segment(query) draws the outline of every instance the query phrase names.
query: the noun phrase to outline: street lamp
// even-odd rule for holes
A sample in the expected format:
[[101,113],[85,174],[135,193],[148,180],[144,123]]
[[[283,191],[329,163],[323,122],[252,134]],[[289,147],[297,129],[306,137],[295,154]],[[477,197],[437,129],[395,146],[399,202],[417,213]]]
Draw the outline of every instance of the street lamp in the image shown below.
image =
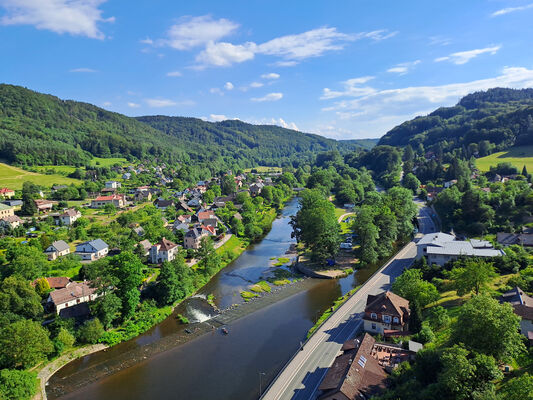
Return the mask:
[[266,375],[266,373],[264,372],[259,372],[259,395],[261,398],[262,392],[262,376]]

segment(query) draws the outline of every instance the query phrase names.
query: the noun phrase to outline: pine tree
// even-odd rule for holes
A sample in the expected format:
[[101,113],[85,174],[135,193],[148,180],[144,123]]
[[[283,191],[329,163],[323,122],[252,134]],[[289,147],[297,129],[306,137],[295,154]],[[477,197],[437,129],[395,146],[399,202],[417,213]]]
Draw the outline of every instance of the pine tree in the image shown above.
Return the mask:
[[527,178],[528,178],[528,174],[529,175],[527,170],[526,165],[524,165],[522,171],[522,175]]
[[417,333],[421,330],[422,324],[422,316],[420,307],[416,301],[410,303],[409,329],[413,334]]

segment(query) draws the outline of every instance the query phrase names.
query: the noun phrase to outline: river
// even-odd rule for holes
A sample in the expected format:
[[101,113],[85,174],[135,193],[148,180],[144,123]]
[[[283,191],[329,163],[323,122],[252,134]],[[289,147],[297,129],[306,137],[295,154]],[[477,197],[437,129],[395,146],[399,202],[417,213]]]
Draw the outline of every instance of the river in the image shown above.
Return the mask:
[[[290,287],[280,289],[279,293],[291,294],[228,323],[229,335],[222,335],[219,330],[210,330],[209,322],[214,314],[204,299],[209,294],[214,294],[216,304],[221,309],[242,301],[240,291],[259,279],[271,266],[271,257],[283,256],[293,242],[289,217],[297,212],[298,200],[293,198],[284,208],[280,217],[275,220],[269,233],[261,242],[249,248],[237,259],[220,272],[193,298],[186,300],[175,312],[184,314],[197,323],[189,325],[186,329],[207,333],[197,336],[184,333],[185,326],[179,324],[173,315],[143,335],[102,352],[96,353],[74,361],[62,368],[50,379],[47,391],[48,399],[92,399],[111,400],[162,399],[257,399],[260,385],[264,388],[274,377],[297,349],[319,314],[329,307],[333,301],[367,279],[374,270],[362,270],[353,275],[337,280],[321,280],[307,279]],[[237,308],[247,309],[248,304]]]

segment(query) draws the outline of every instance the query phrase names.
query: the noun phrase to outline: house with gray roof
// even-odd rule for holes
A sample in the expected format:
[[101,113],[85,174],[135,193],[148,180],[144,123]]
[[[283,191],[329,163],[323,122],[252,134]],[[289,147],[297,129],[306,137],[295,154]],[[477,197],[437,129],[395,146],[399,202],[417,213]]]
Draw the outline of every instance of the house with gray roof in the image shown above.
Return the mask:
[[91,261],[99,259],[104,257],[109,253],[109,248],[107,244],[101,239],[96,239],[94,240],[88,241],[80,244],[76,246],[76,255],[80,256],[82,260],[87,260]]
[[469,257],[496,257],[503,256],[505,253],[501,250],[494,249],[491,243],[487,241],[474,239],[463,241],[456,240],[455,236],[439,232],[437,233],[431,233],[424,236],[417,242],[417,258],[426,257],[429,264],[437,264],[442,266],[448,262],[464,256]]
[[68,244],[64,241],[62,240],[57,240],[59,241],[55,241],[43,252],[48,256],[48,260],[51,261],[56,259],[59,257],[64,256],[70,253],[70,248]]

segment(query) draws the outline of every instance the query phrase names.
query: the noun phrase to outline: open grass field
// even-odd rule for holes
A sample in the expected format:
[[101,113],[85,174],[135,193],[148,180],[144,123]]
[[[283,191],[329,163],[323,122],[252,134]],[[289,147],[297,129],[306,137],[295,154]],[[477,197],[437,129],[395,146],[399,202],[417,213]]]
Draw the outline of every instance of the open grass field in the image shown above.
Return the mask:
[[521,146],[519,147],[515,147],[505,151],[491,154],[491,155],[477,159],[476,164],[477,168],[482,171],[488,171],[491,166],[495,166],[499,163],[509,162],[510,163],[517,168],[519,173],[521,172],[524,164],[530,174],[533,170],[533,146]]
[[67,166],[63,165],[59,166],[53,165],[49,165],[45,166],[37,166],[30,168],[36,170],[40,173],[46,173],[46,171],[50,171],[51,170],[58,174],[64,175],[68,175],[72,173],[76,170],[76,167],[72,166]]
[[0,163],[0,187],[7,187],[14,190],[21,189],[24,181],[30,181],[40,186],[49,187],[55,184],[79,184],[82,182],[76,179],[68,178],[62,175],[48,175],[30,172],[2,163]]
[[257,166],[257,167],[245,169],[244,172],[249,173],[250,173],[252,169],[256,170],[259,173],[270,173],[268,172],[277,173],[282,172],[282,168],[276,167]]
[[103,158],[95,157],[91,160],[90,165],[93,166],[110,167],[114,165],[114,164],[118,164],[125,165],[130,163],[124,158]]

